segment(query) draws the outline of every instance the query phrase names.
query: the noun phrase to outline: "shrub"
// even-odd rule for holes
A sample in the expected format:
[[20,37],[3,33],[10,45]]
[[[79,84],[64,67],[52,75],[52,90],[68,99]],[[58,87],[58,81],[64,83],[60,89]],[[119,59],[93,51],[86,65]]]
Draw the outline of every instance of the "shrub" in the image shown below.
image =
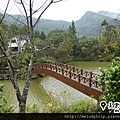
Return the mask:
[[79,100],[76,102],[70,105],[69,110],[70,108],[70,112],[77,113],[94,113],[98,112],[98,107],[96,103],[94,103],[92,99],[90,100]]
[[32,106],[28,105],[27,104],[26,111],[28,113],[39,113],[39,111],[38,104],[33,104]]
[[104,90],[103,95],[101,99],[102,100],[106,101],[106,103],[109,103],[110,101],[115,102],[120,102],[120,58],[116,58],[116,59],[112,61],[111,67],[108,69],[104,69],[100,68],[101,73],[102,74],[98,76],[98,80],[103,83],[105,84],[103,86]]
[[[98,112],[98,108],[97,104],[93,102],[93,98],[90,99],[92,100],[85,100],[81,99],[83,100],[79,100],[75,102],[73,102],[70,98],[70,94],[64,90],[65,91],[61,92],[58,96],[57,94],[57,98],[53,100],[49,103],[47,105],[45,108],[44,112],[51,113],[89,113],[93,112],[94,113]],[[59,100],[61,99],[62,101]]]

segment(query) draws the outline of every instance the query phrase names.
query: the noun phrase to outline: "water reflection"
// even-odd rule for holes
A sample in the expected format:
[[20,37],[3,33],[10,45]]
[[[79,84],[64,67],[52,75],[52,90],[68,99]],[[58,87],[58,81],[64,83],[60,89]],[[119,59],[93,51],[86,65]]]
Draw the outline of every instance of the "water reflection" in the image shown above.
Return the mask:
[[[56,97],[59,101],[63,102],[67,101],[68,104],[72,103],[70,102],[75,102],[77,100],[85,98],[89,98],[85,95],[76,90],[54,78],[47,76],[45,77],[40,79],[32,80],[31,83],[28,95],[27,104],[28,105],[38,104],[39,108],[40,108],[40,112],[43,112],[44,107],[49,103],[50,103],[52,99],[56,99]],[[15,94],[15,92],[12,85],[10,80],[5,80],[7,81],[0,81],[0,83],[4,84],[4,96],[5,96],[7,101],[9,105],[14,105],[15,112],[18,112],[18,103]],[[26,81],[20,80],[19,79],[18,83],[20,87],[21,92],[23,87],[23,86],[25,82]],[[66,92],[64,95],[63,92],[66,91]]]

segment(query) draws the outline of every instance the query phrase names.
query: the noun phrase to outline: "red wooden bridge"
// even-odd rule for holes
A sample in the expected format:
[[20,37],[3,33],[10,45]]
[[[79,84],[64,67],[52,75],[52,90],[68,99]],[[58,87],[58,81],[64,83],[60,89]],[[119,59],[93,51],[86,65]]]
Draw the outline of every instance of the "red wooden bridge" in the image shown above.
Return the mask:
[[99,100],[99,98],[103,93],[102,89],[102,85],[97,79],[97,74],[83,70],[84,69],[81,69],[68,65],[60,63],[41,63],[37,64],[34,64],[34,69],[33,69],[35,73],[40,74],[44,74],[49,75],[55,78],[72,87],[85,94],[89,96],[93,96],[96,100]]

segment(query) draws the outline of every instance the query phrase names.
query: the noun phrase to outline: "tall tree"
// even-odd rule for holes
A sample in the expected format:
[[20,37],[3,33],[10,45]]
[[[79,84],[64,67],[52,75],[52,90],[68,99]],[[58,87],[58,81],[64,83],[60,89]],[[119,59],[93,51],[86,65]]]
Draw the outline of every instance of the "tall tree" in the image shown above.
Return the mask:
[[72,55],[73,49],[73,45],[71,41],[71,38],[69,37],[64,37],[64,38],[63,42],[59,45],[57,50],[54,52],[56,52],[57,60],[64,63],[72,61],[73,57]]
[[46,36],[44,32],[42,31],[40,34],[40,39],[45,40],[46,38]]
[[72,25],[69,26],[69,32],[74,36],[76,36],[76,30],[75,26],[74,21],[72,21]]
[[[21,0],[15,0],[15,4],[16,3],[19,10],[23,15],[25,17],[27,25],[29,38],[30,42],[29,47],[30,49],[29,54],[30,54],[28,63],[27,70],[26,82],[24,87],[22,93],[20,91],[19,86],[17,82],[15,73],[12,62],[11,61],[10,57],[11,57],[9,53],[7,52],[5,51],[7,51],[3,42],[3,38],[1,33],[0,36],[0,41],[2,45],[2,47],[0,47],[3,53],[7,59],[10,72],[11,76],[11,80],[14,88],[16,92],[15,91],[17,98],[17,99],[19,103],[19,112],[21,113],[25,113],[26,108],[26,104],[28,93],[29,88],[31,79],[33,65],[36,49],[35,50],[34,39],[34,29],[36,25],[45,11],[49,8],[51,4],[57,3],[63,0],[46,0],[39,2],[42,4],[37,7],[39,8],[36,8],[35,3],[35,1],[33,0],[25,0],[27,1]],[[36,21],[33,22],[33,15],[37,13],[39,13],[39,15]],[[4,17],[5,14],[9,4],[7,4],[7,6],[6,8],[3,16],[0,23],[3,21]],[[23,10],[20,10],[22,9],[18,6],[22,6]],[[9,1],[7,2],[9,3]]]
[[76,50],[78,42],[78,40],[76,34],[76,30],[75,25],[73,20],[72,23],[69,27],[68,31],[72,40],[73,46],[73,54],[74,56],[78,53],[75,52],[78,50]]

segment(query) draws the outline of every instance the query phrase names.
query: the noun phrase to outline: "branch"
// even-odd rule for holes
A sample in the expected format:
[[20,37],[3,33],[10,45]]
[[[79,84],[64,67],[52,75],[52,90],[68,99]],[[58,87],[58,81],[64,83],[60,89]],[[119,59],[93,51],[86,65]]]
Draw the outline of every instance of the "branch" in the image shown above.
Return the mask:
[[[35,23],[34,22],[33,28],[34,28],[43,14],[52,3],[55,3],[63,1],[61,0],[56,0],[58,1],[51,0],[48,5],[47,5],[39,16]],[[46,0],[45,2],[40,8],[48,1]],[[36,10],[35,12],[37,12]],[[39,10],[39,9],[38,8],[38,10]]]
[[31,0],[30,1],[30,28],[33,28],[32,15],[33,4]]
[[[26,24],[22,22],[18,19],[17,19],[11,15],[7,14],[9,16],[17,21],[22,24],[26,26],[28,26]],[[2,12],[3,12],[3,11],[2,10]]]
[[24,17],[26,20],[26,17],[21,10],[17,5],[16,3],[21,4],[19,2],[15,1],[14,2],[14,3],[19,11]]
[[9,5],[10,1],[11,0],[8,0],[8,2],[5,10],[1,20],[0,21],[0,25],[2,23],[3,19],[4,19]]
[[29,27],[29,21],[27,11],[24,4],[22,0],[20,0],[23,8],[26,16],[27,23],[28,29]]
[[43,14],[47,9],[53,2],[53,0],[51,0],[51,1],[45,8],[39,16],[34,25],[33,24],[33,28],[34,28]]
[[32,7],[33,9],[34,0],[32,2]]
[[51,47],[49,46],[51,45],[47,46],[41,49],[36,49],[38,48],[34,49],[38,52],[44,50]]
[[35,50],[38,52],[44,50],[48,48],[50,49],[51,46],[58,47],[61,43],[61,42],[55,45],[53,44],[51,44],[47,46],[42,48],[43,49],[37,49],[35,46]]
[[55,1],[53,0],[53,3],[55,3],[63,1],[64,0],[59,0]]
[[43,7],[47,2],[47,0],[42,4],[44,5],[41,5],[38,9],[33,12],[33,14],[34,14],[40,10],[42,7],[43,9]]
[[[4,58],[5,56],[6,55],[1,55],[0,58]],[[1,46],[0,48],[1,50]]]

